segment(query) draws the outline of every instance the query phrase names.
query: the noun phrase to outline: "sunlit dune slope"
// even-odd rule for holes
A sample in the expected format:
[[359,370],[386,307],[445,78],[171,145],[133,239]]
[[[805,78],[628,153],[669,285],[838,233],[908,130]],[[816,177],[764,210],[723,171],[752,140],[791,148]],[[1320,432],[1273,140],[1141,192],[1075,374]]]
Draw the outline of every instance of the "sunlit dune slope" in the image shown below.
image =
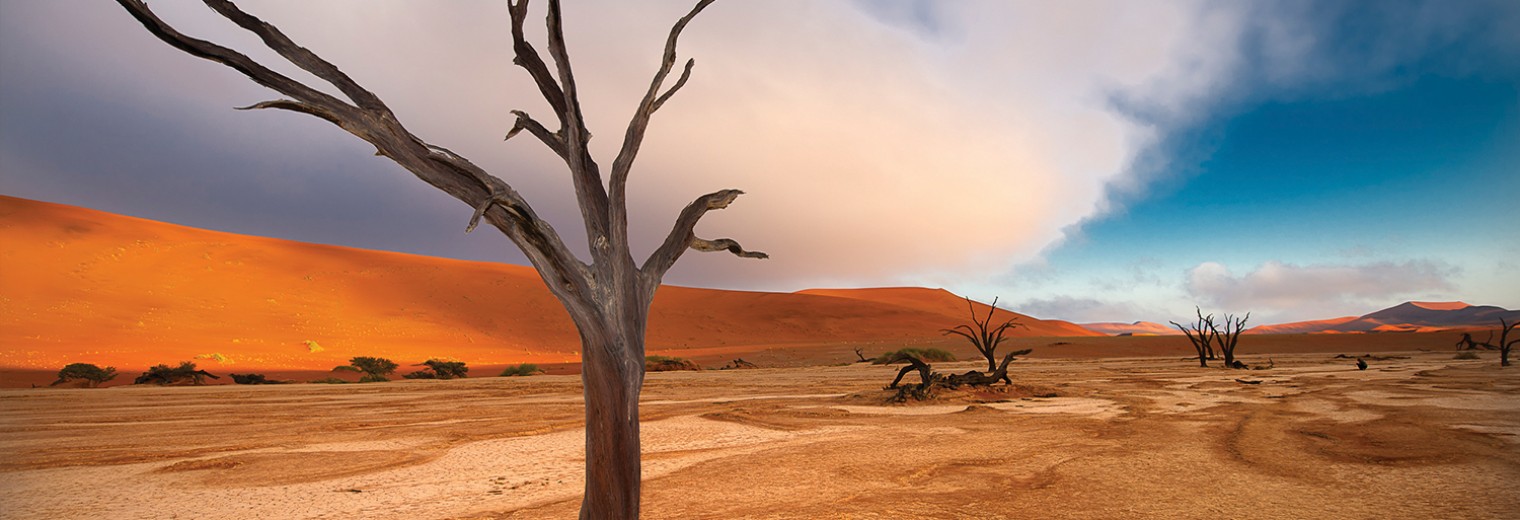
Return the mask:
[[[407,365],[433,357],[450,357],[476,364],[576,362],[580,345],[571,322],[531,268],[320,245],[210,231],[66,206],[0,196],[0,367],[55,369],[71,362],[90,362],[136,372],[152,364],[196,359],[204,367],[224,372],[257,368],[327,369],[360,355],[385,356]],[[856,296],[761,293],[667,287],[658,292],[649,324],[648,349],[653,353],[704,355],[737,354],[767,346],[907,341],[940,337],[939,329],[962,322],[966,316],[964,301],[949,292],[920,289],[845,291]],[[1019,335],[1084,335],[1092,333],[1063,322],[1024,319],[1031,329]]]
[[1181,331],[1171,326],[1148,321],[1137,321],[1132,323],[1114,322],[1086,323],[1080,324],[1080,326],[1093,331],[1111,335],[1182,335]]
[[[972,315],[964,298],[942,289],[907,288],[813,289],[801,291],[793,294],[849,299],[859,301],[893,305],[939,316],[953,324],[965,323]],[[998,323],[1014,317],[1021,326],[1009,331],[1009,335],[1016,337],[1045,336],[1096,336],[1101,334],[1066,321],[1056,320],[1042,320],[1000,308],[993,314],[993,322]],[[986,317],[988,305],[978,302],[972,302],[978,320]]]

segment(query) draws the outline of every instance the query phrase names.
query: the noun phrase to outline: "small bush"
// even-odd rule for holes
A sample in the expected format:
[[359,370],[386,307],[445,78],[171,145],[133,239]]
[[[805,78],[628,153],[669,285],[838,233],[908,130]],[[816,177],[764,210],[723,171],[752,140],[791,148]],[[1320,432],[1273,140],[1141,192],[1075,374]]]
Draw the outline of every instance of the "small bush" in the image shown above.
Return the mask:
[[351,358],[350,365],[334,367],[334,371],[340,370],[361,372],[365,374],[359,379],[359,383],[380,382],[388,381],[387,375],[393,374],[399,365],[389,359],[374,357],[362,356]]
[[350,382],[343,379],[334,377],[323,378],[325,379],[314,380],[310,383],[319,384],[347,384]]
[[378,375],[382,376],[392,374],[400,366],[387,358],[361,356],[357,357],[351,358],[350,365],[368,374]]
[[54,386],[75,380],[81,380],[86,381],[86,385],[91,388],[97,387],[100,383],[114,379],[117,375],[116,370],[112,367],[101,368],[96,365],[85,363],[74,363],[66,366],[58,372],[58,380],[52,383]]
[[922,349],[910,347],[884,353],[872,360],[872,364],[886,364],[894,357],[899,354],[908,354],[927,362],[947,362],[956,360],[953,354],[941,349],[935,348]]
[[408,379],[444,379],[463,378],[467,377],[468,368],[464,362],[439,359],[428,359],[420,365],[427,365],[427,369],[413,372],[402,376]]
[[202,385],[204,377],[220,378],[203,370],[198,370],[195,363],[190,361],[180,362],[179,367],[171,367],[166,364],[162,364],[154,366],[134,380],[134,384],[150,384],[166,385],[182,383],[188,381],[195,385]]
[[503,370],[500,376],[505,377],[526,376],[543,373],[538,365],[531,363],[523,363],[516,366],[510,366]]
[[652,372],[665,371],[701,370],[701,367],[692,361],[683,358],[655,355],[646,356],[646,371]]
[[229,375],[236,384],[266,385],[271,384],[285,384],[292,381],[269,380],[262,374],[238,374],[234,373]]
[[1463,351],[1456,354],[1453,359],[1456,360],[1475,360],[1480,358],[1477,352],[1471,351]]

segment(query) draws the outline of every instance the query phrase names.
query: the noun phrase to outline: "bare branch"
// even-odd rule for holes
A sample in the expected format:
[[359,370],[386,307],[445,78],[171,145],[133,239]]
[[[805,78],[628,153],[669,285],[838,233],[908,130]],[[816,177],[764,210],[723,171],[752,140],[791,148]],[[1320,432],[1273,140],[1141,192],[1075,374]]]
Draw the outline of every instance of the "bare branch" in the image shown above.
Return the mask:
[[517,0],[508,4],[515,55],[513,63],[525,69],[534,80],[544,98],[557,115],[562,118],[566,110],[564,95],[547,66],[531,43],[526,40],[523,28],[528,9],[528,0]]
[[[626,240],[608,240],[609,229],[613,227],[609,218],[611,213],[607,191],[603,184],[597,164],[591,156],[588,145],[591,136],[584,122],[562,28],[560,0],[549,0],[546,22],[550,56],[555,60],[559,83],[560,104],[558,110],[562,128],[558,133],[563,146],[563,152],[557,152],[566,162],[569,168],[578,203],[584,218],[583,222],[595,261],[609,260],[621,253],[626,259],[627,251]],[[533,74],[548,74],[546,70]],[[541,61],[538,67],[546,67]]]
[[514,125],[503,139],[507,141],[522,130],[527,130],[563,159],[568,159],[564,143],[559,134],[551,132],[527,113],[519,110],[510,111],[517,117]]
[[118,0],[119,5],[124,8],[150,32],[166,43],[191,55],[220,63],[240,72],[255,82],[310,105],[320,106],[333,113],[354,108],[341,100],[319,91],[261,65],[245,55],[229,48],[185,35],[163,21],[140,0]]
[[307,49],[296,44],[277,28],[242,10],[227,0],[204,0],[205,4],[226,18],[258,36],[271,49],[290,62],[335,86],[361,108],[389,115],[391,110],[375,95],[362,87],[331,63],[321,58]]
[[[743,191],[730,189],[708,194],[698,198],[686,206],[678,216],[671,231],[663,243],[643,264],[641,271],[647,282],[657,286],[664,274],[687,249],[693,247],[694,243],[699,240],[694,233],[695,226],[708,211],[727,208]],[[764,253],[744,251],[741,247],[737,252],[727,246],[731,245],[737,247],[737,243],[727,239],[715,241],[702,241],[710,246],[726,241],[721,248],[708,250],[727,250],[746,258],[767,258]]]
[[748,251],[743,249],[738,242],[731,239],[725,238],[710,240],[698,238],[693,238],[690,248],[698,251],[709,252],[727,251],[743,258],[765,259],[769,258],[768,254],[757,251]]
[[627,128],[621,148],[612,165],[609,184],[609,194],[613,208],[614,233],[618,233],[621,240],[626,233],[626,185],[629,172],[641,146],[651,115],[687,82],[695,60],[688,61],[679,80],[664,95],[660,95],[660,89],[674,66],[677,58],[676,50],[679,36],[690,21],[714,0],[700,0],[689,13],[674,24],[667,38],[660,65]]
[[242,107],[235,107],[236,110],[281,109],[308,114],[321,118],[341,127],[344,125],[343,120],[337,115],[316,106],[292,100],[281,99],[262,102]]
[[549,0],[549,11],[546,20],[550,55],[555,62],[565,106],[561,110],[562,129],[572,161],[590,159],[588,151],[584,149],[591,136],[587,131],[578,102],[578,95],[563,32],[560,2],[556,0]]
[[650,109],[651,113],[655,112],[687,82],[690,76],[695,60],[690,58],[686,63],[681,75],[675,84],[662,95],[654,101],[653,105]]
[[[966,338],[974,344],[977,344],[979,340],[975,335],[975,331],[970,326],[962,324],[950,329],[941,329],[943,335],[955,334]],[[966,328],[966,333],[959,330],[960,328]]]

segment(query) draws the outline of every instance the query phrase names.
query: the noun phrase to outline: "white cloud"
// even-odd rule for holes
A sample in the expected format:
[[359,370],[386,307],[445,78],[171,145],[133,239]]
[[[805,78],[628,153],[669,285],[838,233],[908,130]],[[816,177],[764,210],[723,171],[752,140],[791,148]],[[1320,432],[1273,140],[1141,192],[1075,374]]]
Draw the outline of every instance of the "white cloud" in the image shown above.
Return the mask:
[[[659,242],[677,211],[697,195],[730,186],[750,192],[729,210],[709,216],[699,229],[704,235],[733,237],[774,257],[736,267],[734,258],[690,254],[670,277],[676,283],[782,289],[818,285],[865,285],[931,278],[965,282],[996,276],[1063,238],[1066,228],[1109,207],[1104,189],[1127,175],[1133,158],[1162,130],[1119,111],[1110,100],[1120,90],[1169,114],[1182,113],[1217,88],[1230,67],[1231,29],[1242,17],[1184,2],[1153,5],[1093,2],[1031,3],[979,2],[902,4],[884,15],[861,10],[881,4],[840,2],[719,2],[698,18],[683,37],[681,55],[698,59],[691,83],[656,116],[630,185],[633,234],[646,251]],[[240,6],[271,21],[381,95],[417,134],[464,154],[518,187],[571,241],[583,241],[569,184],[554,158],[528,138],[501,143],[513,107],[542,114],[546,108],[523,71],[511,66],[503,3],[321,2],[247,1]],[[340,131],[287,137],[293,113],[234,114],[226,109],[273,97],[227,69],[182,54],[156,41],[115,6],[96,5],[78,19],[96,39],[48,41],[52,31],[23,35],[98,96],[162,111],[166,119],[202,128],[200,148],[312,154],[353,142]],[[632,107],[649,81],[670,24],[691,6],[681,2],[577,2],[566,5],[567,38],[599,160],[609,166]],[[230,44],[273,66],[281,62],[246,33],[194,5],[166,3],[153,6],[188,34]],[[268,181],[294,184],[271,192],[291,193],[307,182],[302,173],[281,171]],[[17,11],[37,18],[61,17],[66,9],[43,5]],[[435,196],[432,203],[466,216],[457,203]],[[170,157],[178,143],[166,143],[160,152]],[[309,79],[291,66],[275,67]]]
[[1269,260],[1247,274],[1236,275],[1224,265],[1206,261],[1189,270],[1186,284],[1188,292],[1205,307],[1227,312],[1253,312],[1259,323],[1328,318],[1343,314],[1346,308],[1367,312],[1392,305],[1404,299],[1439,299],[1454,289],[1449,279],[1456,273],[1454,268],[1430,261],[1380,262],[1350,265],[1296,265]]
[[1092,298],[1061,295],[1048,298],[1038,298],[1025,301],[1015,308],[1019,312],[1041,319],[1059,319],[1079,323],[1114,322],[1130,322],[1170,315],[1167,312],[1129,301],[1111,298],[1104,300]]
[[[772,261],[740,263],[727,255],[687,255],[669,279],[675,283],[782,290],[822,285],[878,285],[929,280],[952,287],[994,283],[1014,265],[1035,260],[1084,221],[1114,210],[1113,188],[1141,191],[1148,181],[1135,159],[1171,132],[1209,117],[1222,104],[1241,96],[1243,78],[1271,77],[1274,84],[1292,85],[1327,69],[1315,28],[1295,25],[1309,7],[1197,2],[988,2],[718,2],[689,26],[679,51],[698,62],[690,84],[656,115],[630,187],[633,236],[648,250],[659,241],[678,209],[701,193],[733,186],[750,192],[730,209],[709,215],[698,230],[704,235],[732,237],[773,255]],[[249,0],[239,5],[269,20],[383,96],[416,134],[461,153],[512,183],[572,242],[583,242],[570,184],[554,157],[526,137],[502,144],[513,107],[543,114],[546,109],[524,72],[512,66],[503,1],[428,3],[392,0],[306,2]],[[200,143],[165,143],[159,153],[172,168],[176,146],[302,157],[267,177],[272,193],[299,195],[314,174],[299,168],[304,159],[363,149],[346,133],[290,123],[301,115],[232,113],[226,109],[272,96],[226,69],[185,55],[153,39],[113,4],[7,3],[11,31],[6,64],[69,69],[81,92],[158,112],[168,123],[194,127]],[[691,6],[690,0],[634,2],[607,0],[566,4],[567,39],[600,162],[609,166],[631,109],[649,80],[669,25]],[[153,6],[188,34],[230,43],[269,64],[280,62],[244,32],[196,5],[158,2]],[[333,202],[333,210],[360,221],[388,211],[458,216],[448,223],[456,229],[469,209],[431,192],[405,208]],[[344,175],[344,183],[418,184],[376,161],[321,175]],[[51,20],[69,20],[72,31],[50,30]],[[542,4],[529,31],[541,35]],[[237,160],[224,171],[204,175],[239,175]],[[437,244],[436,231],[412,241]]]

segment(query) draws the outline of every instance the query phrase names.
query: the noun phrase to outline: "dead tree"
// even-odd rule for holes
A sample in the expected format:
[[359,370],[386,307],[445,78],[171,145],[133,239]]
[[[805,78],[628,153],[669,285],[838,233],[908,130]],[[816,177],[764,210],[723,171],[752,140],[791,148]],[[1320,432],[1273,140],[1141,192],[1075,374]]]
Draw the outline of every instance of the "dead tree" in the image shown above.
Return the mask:
[[741,358],[736,358],[719,369],[721,370],[746,369],[751,369],[758,368],[758,366]]
[[963,374],[944,376],[940,384],[949,388],[955,388],[963,385],[968,386],[989,386],[1001,381],[1011,385],[1012,381],[1007,375],[1007,366],[1019,356],[1026,355],[1032,352],[1032,349],[1025,349],[1007,354],[996,369],[987,373],[976,371],[969,371]]
[[1461,338],[1455,344],[1458,351],[1467,350],[1479,350],[1477,349],[1493,350],[1497,348],[1491,342],[1493,338],[1493,334],[1491,330],[1487,339],[1482,342],[1478,342],[1473,339],[1470,333],[1464,332]]
[[1235,353],[1239,338],[1250,315],[1248,312],[1244,317],[1238,319],[1231,315],[1225,315],[1223,333],[1219,330],[1211,320],[1208,321],[1210,332],[1219,347],[1219,352],[1223,355],[1226,367],[1233,368],[1245,368],[1245,364],[1235,361]]
[[[1000,381],[1012,385],[1011,379],[1007,375],[1007,366],[1019,356],[1030,354],[1033,349],[1026,349],[1006,354],[999,365],[993,370],[985,373],[973,370],[962,374],[944,375],[933,371],[931,366],[912,354],[899,352],[887,359],[887,363],[905,362],[909,364],[899,370],[898,374],[886,388],[899,390],[892,400],[900,402],[908,399],[923,400],[932,395],[933,388],[955,389],[961,386],[990,386]],[[907,386],[898,386],[902,379],[909,373],[917,370],[922,381],[917,385]]]
[[1520,321],[1513,323],[1507,322],[1504,318],[1500,318],[1501,325],[1499,342],[1496,344],[1488,342],[1492,340],[1492,332],[1489,336],[1489,340],[1479,344],[1487,349],[1500,351],[1501,366],[1505,367],[1510,366],[1509,355],[1515,343],[1520,343],[1520,336],[1513,340],[1509,340],[1508,336],[1510,332],[1520,325]]
[[1017,316],[1011,318],[996,326],[992,325],[993,314],[997,310],[996,305],[998,299],[995,297],[985,317],[979,320],[973,302],[967,297],[966,301],[971,314],[972,325],[963,324],[949,329],[941,329],[944,335],[955,334],[966,338],[988,362],[988,372],[997,371],[997,360],[995,354],[996,349],[1002,342],[1008,340],[1004,336],[1008,329],[1023,325],[1016,323]]
[[[933,372],[930,366],[915,356],[900,352],[888,359],[887,363],[907,362],[909,364],[902,368],[894,379],[886,388],[899,390],[893,400],[901,402],[911,397],[917,400],[922,400],[928,397],[931,391],[931,385],[939,378],[939,374]],[[917,385],[900,387],[898,386],[904,376],[915,370],[919,372],[922,381]]]
[[[214,11],[253,34],[285,60],[333,86],[342,96],[331,95],[273,70],[230,48],[183,34],[160,19],[140,0],[118,0],[148,31],[175,48],[234,69],[286,98],[255,103],[245,109],[281,109],[320,117],[376,147],[376,154],[389,158],[423,181],[474,208],[465,231],[473,230],[482,219],[500,231],[522,250],[551,292],[567,310],[581,335],[586,422],[586,480],[580,518],[635,518],[638,514],[641,476],[638,401],[644,377],[645,334],[650,303],[664,275],[686,250],[727,251],[744,258],[766,258],[765,254],[746,250],[729,238],[708,240],[694,236],[694,227],[707,212],[728,207],[743,192],[729,188],[698,197],[681,211],[666,238],[641,265],[636,263],[629,248],[626,184],[652,115],[686,83],[695,61],[688,59],[674,83],[666,82],[677,63],[677,41],[685,26],[713,0],[701,0],[673,25],[665,42],[661,63],[628,124],[621,145],[605,179],[588,146],[590,138],[563,36],[560,2],[549,0],[546,19],[549,63],[525,37],[528,0],[508,1],[515,64],[525,69],[554,113],[544,121],[517,110],[507,139],[526,131],[562,159],[569,170],[591,254],[589,264],[576,257],[553,229],[512,186],[448,149],[430,144],[410,132],[383,101],[329,62],[291,40],[285,33],[225,0],[202,0]],[[543,122],[558,123],[558,129],[551,129]]]
[[863,348],[854,348],[854,352],[857,356],[858,360],[857,363],[868,362],[871,360],[866,358],[863,355]]
[[1196,350],[1201,367],[1207,367],[1207,360],[1213,358],[1212,349],[1213,336],[1215,332],[1212,314],[1205,316],[1201,314],[1201,308],[1194,307],[1198,317],[1196,324],[1185,326],[1173,321],[1169,322],[1185,334]]

